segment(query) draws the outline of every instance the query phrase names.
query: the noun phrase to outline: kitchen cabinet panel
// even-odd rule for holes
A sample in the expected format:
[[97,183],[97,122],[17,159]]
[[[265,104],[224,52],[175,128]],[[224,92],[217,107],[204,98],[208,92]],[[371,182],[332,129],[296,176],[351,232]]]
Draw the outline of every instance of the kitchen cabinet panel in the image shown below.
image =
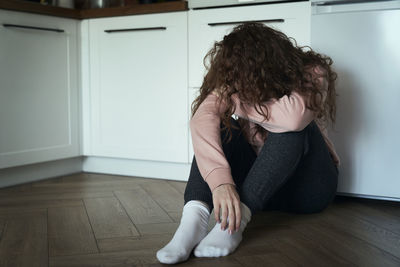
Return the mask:
[[290,37],[292,37],[301,45],[309,45],[310,41],[310,27],[311,5],[309,1],[305,2],[285,3],[222,8],[199,10],[191,10],[188,12],[189,36],[189,87],[200,87],[202,83],[205,72],[203,63],[203,59],[208,51],[212,48],[214,42],[222,40],[224,35],[228,34],[231,30],[241,22],[250,21],[263,21],[264,24],[282,31]]
[[91,132],[91,154],[97,156],[187,163],[188,155],[188,130],[187,49],[187,12],[176,12],[174,13],[100,19],[89,20],[90,44],[90,57]]
[[[0,168],[10,167],[72,157],[79,155],[79,119],[78,96],[78,74],[77,21],[73,20],[9,11],[0,10],[0,153]],[[26,26],[44,28],[46,29],[22,28]],[[54,29],[63,31],[53,31],[47,29]]]

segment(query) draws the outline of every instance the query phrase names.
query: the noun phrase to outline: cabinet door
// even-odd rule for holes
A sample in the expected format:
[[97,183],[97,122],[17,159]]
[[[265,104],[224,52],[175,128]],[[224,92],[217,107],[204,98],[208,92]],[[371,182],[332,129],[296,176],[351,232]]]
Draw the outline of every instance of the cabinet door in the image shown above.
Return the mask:
[[[79,156],[78,129],[78,88],[77,47],[77,21],[46,16],[0,10],[0,137],[0,168],[9,167],[70,157]],[[64,30],[59,32],[40,29],[24,28],[25,26]]]
[[92,136],[91,155],[134,159],[179,162],[187,162],[188,155],[187,62],[187,12],[176,12],[175,13],[146,15],[89,20],[90,41],[91,97]]
[[307,2],[287,3],[250,6],[209,9],[203,10],[189,10],[189,87],[200,87],[205,73],[205,69],[203,63],[203,59],[206,54],[212,47],[215,41],[219,41],[235,27],[242,22],[251,21],[261,21],[266,25],[282,31],[290,37],[292,37],[301,45],[309,45],[310,41],[310,27],[311,5],[307,0]]

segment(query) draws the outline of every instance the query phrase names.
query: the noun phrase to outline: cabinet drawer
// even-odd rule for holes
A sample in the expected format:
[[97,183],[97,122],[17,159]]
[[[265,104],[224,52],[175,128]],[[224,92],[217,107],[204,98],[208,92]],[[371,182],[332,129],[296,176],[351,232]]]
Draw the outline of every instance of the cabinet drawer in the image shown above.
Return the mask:
[[197,87],[201,86],[205,71],[203,60],[206,54],[212,47],[215,41],[222,40],[223,36],[227,34],[237,25],[243,22],[252,21],[261,21],[266,25],[282,31],[290,37],[293,37],[299,45],[309,45],[310,41],[310,26],[311,6],[310,2],[299,2],[297,3],[287,3],[263,5],[238,7],[223,8],[200,10],[193,10],[189,11],[188,19],[189,23],[189,87]]

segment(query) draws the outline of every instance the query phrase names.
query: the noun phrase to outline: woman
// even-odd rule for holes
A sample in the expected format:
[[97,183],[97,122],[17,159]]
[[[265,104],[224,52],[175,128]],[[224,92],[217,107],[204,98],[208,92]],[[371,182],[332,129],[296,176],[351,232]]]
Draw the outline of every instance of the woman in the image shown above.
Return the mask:
[[[187,260],[192,250],[197,257],[220,257],[233,252],[242,240],[242,234],[253,213],[268,210],[278,210],[300,213],[320,212],[332,201],[336,193],[339,161],[332,144],[327,137],[325,125],[335,120],[335,92],[334,83],[336,75],[331,68],[331,59],[293,44],[287,36],[280,32],[258,23],[246,23],[236,27],[210,50],[206,57],[209,61],[208,72],[200,89],[200,94],[193,103],[190,125],[195,155],[184,196],[185,203],[180,224],[172,240],[156,254],[160,262],[171,264]],[[217,224],[207,235],[207,224],[213,207]]]

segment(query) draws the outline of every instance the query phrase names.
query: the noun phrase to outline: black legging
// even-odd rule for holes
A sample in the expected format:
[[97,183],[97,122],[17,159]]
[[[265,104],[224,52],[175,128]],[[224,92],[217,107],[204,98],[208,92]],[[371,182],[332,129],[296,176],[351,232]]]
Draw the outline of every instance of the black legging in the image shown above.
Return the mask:
[[[299,213],[313,213],[320,212],[332,202],[336,193],[338,177],[338,171],[331,157],[327,146],[316,123],[312,122],[303,130],[298,132],[276,133],[270,132],[258,156],[247,141],[240,129],[232,129],[232,138],[230,142],[224,142],[227,132],[221,128],[221,137],[224,154],[231,168],[232,176],[237,188],[241,201],[249,207],[253,214],[262,210],[278,210]],[[191,200],[200,200],[206,202],[212,211],[213,207],[212,194],[208,185],[201,176],[194,156],[184,196],[185,204]],[[232,119],[232,123],[240,127],[238,122]]]

